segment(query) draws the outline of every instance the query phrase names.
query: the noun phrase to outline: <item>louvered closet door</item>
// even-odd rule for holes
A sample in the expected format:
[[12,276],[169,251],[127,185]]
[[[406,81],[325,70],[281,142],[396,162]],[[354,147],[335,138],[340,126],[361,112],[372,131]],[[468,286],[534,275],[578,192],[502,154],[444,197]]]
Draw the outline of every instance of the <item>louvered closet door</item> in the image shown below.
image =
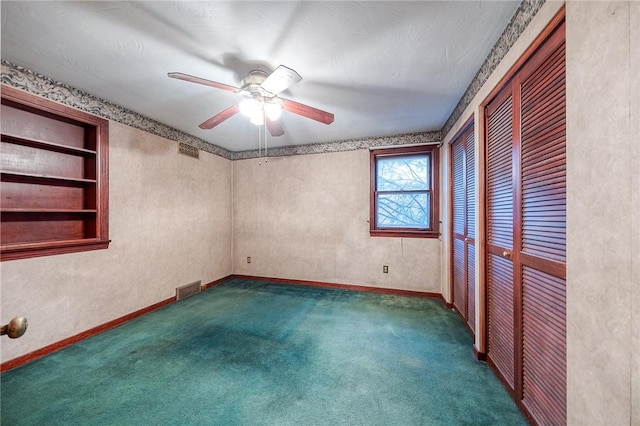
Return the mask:
[[475,335],[475,252],[474,248],[475,240],[475,172],[473,125],[471,123],[454,141],[451,146],[452,158],[451,170],[452,190],[452,260],[453,302],[455,307],[467,323],[471,332]]
[[469,328],[475,332],[475,318],[476,314],[475,295],[475,209],[476,204],[475,189],[475,142],[474,129],[473,124],[468,131],[463,135],[465,142],[465,163],[466,185],[466,234],[465,239],[467,296],[467,321]]
[[459,137],[452,145],[452,202],[453,222],[452,249],[453,271],[452,275],[453,281],[453,300],[454,306],[466,321],[467,315],[467,292],[466,273],[465,250],[466,207],[465,172],[465,157],[464,140]]
[[522,360],[523,378],[522,401],[537,422],[544,425],[554,425],[566,423],[566,218],[566,126],[564,25],[545,43],[545,47],[522,71],[519,80],[521,99],[521,173],[520,177],[521,209],[520,250],[522,297]]
[[486,279],[487,295],[487,357],[513,390],[515,386],[514,375],[515,360],[514,309],[514,272],[511,254],[513,249],[514,203],[513,178],[512,174],[513,160],[513,131],[514,115],[512,89],[508,87],[499,94],[486,108],[487,177],[486,196],[487,211],[486,215],[487,237]]
[[511,387],[513,393],[538,425],[557,425],[566,423],[566,196],[565,64],[564,24],[561,24],[549,37],[501,92],[486,106],[487,156],[487,247],[486,251],[488,358]]

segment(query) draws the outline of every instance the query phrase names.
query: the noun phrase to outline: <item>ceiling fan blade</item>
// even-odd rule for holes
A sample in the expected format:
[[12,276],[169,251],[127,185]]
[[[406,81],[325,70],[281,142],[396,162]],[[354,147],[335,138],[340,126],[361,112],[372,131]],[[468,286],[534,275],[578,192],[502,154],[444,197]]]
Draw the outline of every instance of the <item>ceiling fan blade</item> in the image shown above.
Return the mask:
[[284,66],[280,65],[261,83],[260,87],[265,90],[275,95],[287,89],[296,83],[302,80],[302,77],[294,70]]
[[209,80],[197,77],[182,73],[176,72],[168,73],[168,77],[204,85],[228,91],[235,92],[240,91],[240,88]]
[[230,107],[212,117],[199,125],[200,129],[210,129],[221,123],[227,119],[238,113],[240,109],[238,105],[234,105]]
[[266,125],[272,137],[278,137],[284,135],[284,131],[279,120],[270,120],[267,116],[266,121]]
[[331,124],[334,120],[334,114],[325,111],[306,105],[293,101],[286,99],[282,99],[283,103],[283,109],[288,111],[317,121],[326,124]]

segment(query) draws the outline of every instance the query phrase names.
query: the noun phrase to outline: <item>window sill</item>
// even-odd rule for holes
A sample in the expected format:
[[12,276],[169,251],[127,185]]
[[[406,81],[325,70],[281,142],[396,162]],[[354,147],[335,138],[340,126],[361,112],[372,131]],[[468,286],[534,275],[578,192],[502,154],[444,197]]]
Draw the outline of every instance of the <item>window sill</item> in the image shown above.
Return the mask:
[[416,238],[439,238],[440,234],[436,231],[407,230],[389,229],[378,229],[374,230],[370,230],[370,237],[393,237]]

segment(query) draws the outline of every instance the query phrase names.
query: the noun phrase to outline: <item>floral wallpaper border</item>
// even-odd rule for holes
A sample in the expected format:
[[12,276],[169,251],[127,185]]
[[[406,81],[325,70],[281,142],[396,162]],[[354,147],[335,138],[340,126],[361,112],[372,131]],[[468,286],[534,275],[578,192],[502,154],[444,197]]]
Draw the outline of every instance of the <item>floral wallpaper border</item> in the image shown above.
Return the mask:
[[522,2],[482,65],[467,88],[464,94],[445,123],[441,131],[443,139],[454,125],[504,57],[545,2],[547,0],[523,0]]
[[[264,151],[254,150],[234,152],[210,143],[169,126],[60,82],[2,59],[0,63],[2,67],[1,79],[2,83],[93,114],[111,120],[178,142],[184,142],[204,151],[232,160],[258,158],[265,155]],[[373,137],[272,148],[268,150],[268,157],[281,156],[302,155],[367,149],[373,147],[440,142],[460,117],[465,109],[543,4],[546,0],[523,0],[518,9],[446,122],[442,130],[407,134]]]
[[440,143],[441,139],[439,130],[430,132],[425,132],[395,135],[391,136],[373,137],[327,142],[316,143],[273,148],[269,148],[266,152],[255,150],[232,152],[232,160],[239,160],[262,157],[275,157],[297,155],[304,155],[335,152],[361,150],[376,147],[416,144]]

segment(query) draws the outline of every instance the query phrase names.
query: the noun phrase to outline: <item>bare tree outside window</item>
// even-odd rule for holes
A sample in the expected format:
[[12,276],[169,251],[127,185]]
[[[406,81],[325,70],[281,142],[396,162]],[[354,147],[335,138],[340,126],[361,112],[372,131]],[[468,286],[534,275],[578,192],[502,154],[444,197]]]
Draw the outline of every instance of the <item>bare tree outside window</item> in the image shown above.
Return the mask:
[[376,185],[378,194],[376,218],[378,227],[394,227],[427,229],[430,225],[429,220],[430,205],[429,201],[429,163],[427,154],[384,158],[377,159],[377,181]]

